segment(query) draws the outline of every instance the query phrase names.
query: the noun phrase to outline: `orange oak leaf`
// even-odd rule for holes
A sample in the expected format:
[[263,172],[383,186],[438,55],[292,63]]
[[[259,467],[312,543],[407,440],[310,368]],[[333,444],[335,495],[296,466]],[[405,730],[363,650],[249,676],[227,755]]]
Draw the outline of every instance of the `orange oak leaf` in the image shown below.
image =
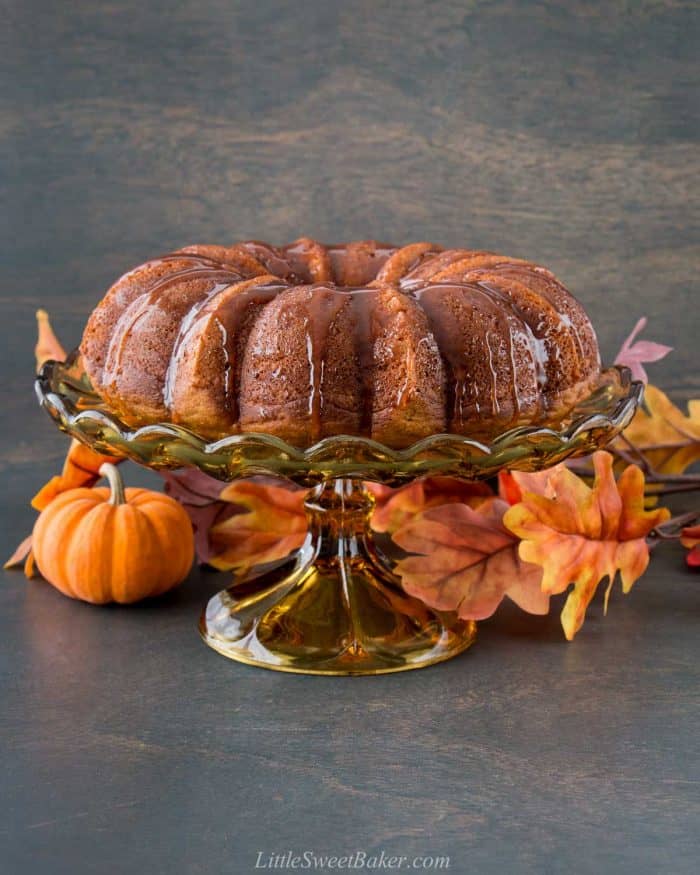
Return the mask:
[[244,480],[229,485],[221,491],[220,499],[248,508],[247,512],[237,514],[213,526],[210,530],[210,542],[213,555],[208,559],[209,564],[221,570],[234,570],[243,576],[255,565],[268,563],[284,558],[303,544],[307,531],[307,521],[304,509],[304,501],[308,491]]
[[[76,440],[72,440],[64,462],[62,473],[51,478],[35,495],[31,500],[31,506],[40,512],[58,495],[70,489],[81,487],[93,487],[101,478],[99,468],[104,462],[119,463],[121,459],[96,453]],[[24,574],[30,579],[34,574],[34,565],[33,554],[31,550],[32,538],[31,533],[21,543],[13,555],[5,564],[5,568],[17,567],[24,558]]]
[[514,477],[512,472],[504,470],[499,472],[498,477],[498,493],[501,499],[512,505],[518,503],[522,498],[522,492],[517,482]]
[[485,483],[463,481],[453,478],[436,476],[419,479],[401,488],[395,489],[376,483],[365,483],[366,487],[374,496],[377,503],[371,521],[372,528],[379,533],[395,531],[408,521],[416,514],[435,506],[458,503],[476,506],[485,499],[493,495],[491,488]]
[[563,462],[552,468],[536,472],[500,471],[498,477],[499,496],[512,505],[521,501],[524,493],[529,492],[537,494],[551,495],[551,489],[548,485],[550,476],[557,468],[562,467]]
[[522,540],[519,550],[520,558],[543,568],[542,589],[547,594],[561,593],[574,583],[560,616],[567,640],[571,641],[584,622],[586,609],[602,579],[609,578],[606,600],[617,572],[621,574],[623,592],[627,593],[649,564],[649,549],[645,539],[652,528],[670,517],[668,509],[644,510],[644,475],[636,465],[627,466],[615,483],[612,454],[600,450],[592,456],[595,477],[592,488],[563,465],[550,474],[548,483],[554,493],[550,496],[525,493],[521,502],[511,507],[504,516],[504,525]]
[[441,505],[419,514],[394,533],[393,540],[406,552],[418,554],[400,560],[396,565],[404,590],[437,610],[454,611],[463,619],[482,619],[491,615],[506,595],[523,609],[533,614],[547,614],[550,599],[540,588],[542,572],[538,566],[524,562],[518,555],[518,541],[504,526],[502,520],[507,503],[497,498],[487,498],[475,507],[459,504]]
[[111,456],[98,454],[73,438],[67,453],[61,474],[55,476],[45,484],[31,500],[32,507],[41,511],[59,494],[70,489],[81,487],[92,487],[102,478],[98,470],[104,462],[115,464],[122,460]]
[[51,360],[64,361],[66,357],[66,352],[53,331],[48,314],[44,309],[36,310],[37,330],[38,335],[35,350],[36,368],[38,372],[46,361]]
[[700,524],[695,526],[683,528],[680,541],[683,546],[690,549],[686,557],[686,562],[689,567],[693,569],[700,569]]
[[672,475],[681,473],[692,464],[700,460],[700,399],[689,400],[687,417],[657,386],[649,385],[645,389],[644,406],[639,408],[632,421],[615,443],[616,448],[629,451],[628,441],[644,454],[650,465],[658,472]]

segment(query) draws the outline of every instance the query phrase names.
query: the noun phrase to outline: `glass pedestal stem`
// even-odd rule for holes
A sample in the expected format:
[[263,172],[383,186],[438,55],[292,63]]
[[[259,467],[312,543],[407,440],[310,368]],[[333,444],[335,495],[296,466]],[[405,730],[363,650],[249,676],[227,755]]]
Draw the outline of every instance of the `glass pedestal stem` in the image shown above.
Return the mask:
[[448,658],[464,650],[474,639],[475,623],[432,610],[403,591],[398,580],[374,542],[370,521],[374,500],[360,479],[342,478],[326,481],[312,490],[305,503],[310,532],[289,569],[289,563],[233,585],[210,600],[199,626],[207,644],[232,659],[278,670],[317,674],[372,674],[405,670],[428,665]]

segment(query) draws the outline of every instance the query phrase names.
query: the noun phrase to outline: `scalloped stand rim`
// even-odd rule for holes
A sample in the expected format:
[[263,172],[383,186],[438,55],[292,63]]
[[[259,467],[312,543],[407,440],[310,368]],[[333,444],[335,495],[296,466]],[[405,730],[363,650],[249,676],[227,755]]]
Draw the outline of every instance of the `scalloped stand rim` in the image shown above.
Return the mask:
[[588,453],[604,445],[629,422],[642,395],[642,384],[631,381],[629,369],[616,367],[603,372],[599,387],[570,411],[567,421],[556,428],[549,426],[516,426],[494,437],[490,443],[461,435],[439,434],[427,436],[406,449],[394,450],[368,438],[342,435],[327,437],[307,449],[298,449],[271,435],[251,433],[229,436],[210,442],[179,426],[167,422],[132,429],[124,425],[91,391],[81,370],[79,357],[72,353],[65,363],[47,362],[35,381],[38,398],[61,429],[103,453],[120,454],[153,468],[194,466],[224,481],[265,471],[309,486],[336,477],[362,477],[388,483],[402,482],[435,473],[471,479],[485,479],[504,467],[532,470],[550,466],[569,456]]

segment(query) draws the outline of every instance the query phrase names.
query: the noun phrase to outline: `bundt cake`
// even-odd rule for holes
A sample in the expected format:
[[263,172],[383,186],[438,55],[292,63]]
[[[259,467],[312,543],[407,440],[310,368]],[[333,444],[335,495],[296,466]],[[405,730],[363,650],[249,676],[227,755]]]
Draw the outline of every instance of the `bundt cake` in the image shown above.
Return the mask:
[[280,249],[254,240],[230,246],[195,245],[147,262],[118,279],[91,315],[80,346],[84,365],[95,390],[129,425],[173,421],[211,439],[241,432],[265,432],[304,447],[328,435],[364,435],[398,448],[429,435],[446,432],[484,438],[516,425],[554,421],[592,389],[601,372],[596,336],[584,310],[549,270],[526,261],[482,251],[443,248],[426,242],[397,248],[371,241],[326,246],[305,237]]

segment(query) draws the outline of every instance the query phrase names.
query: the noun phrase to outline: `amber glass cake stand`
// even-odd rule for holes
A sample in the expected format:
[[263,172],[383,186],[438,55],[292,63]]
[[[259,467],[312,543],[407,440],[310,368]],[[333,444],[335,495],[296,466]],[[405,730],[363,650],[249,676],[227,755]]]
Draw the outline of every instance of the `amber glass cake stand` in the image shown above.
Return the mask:
[[200,622],[201,635],[212,648],[235,660],[276,670],[315,674],[377,674],[427,666],[460,653],[475,640],[475,623],[449,613],[437,612],[403,592],[391,566],[374,541],[369,524],[374,500],[364,484],[367,480],[397,485],[421,476],[442,474],[475,481],[491,477],[503,468],[535,471],[602,447],[630,422],[643,390],[624,367],[606,370],[597,389],[554,427],[517,427],[487,442],[447,434],[433,435],[400,452],[363,437],[333,436],[307,449],[297,449],[274,437],[260,434],[235,435],[212,443],[183,428],[166,423],[131,430],[94,393],[75,353],[64,363],[48,362],[36,380],[39,399],[61,429],[99,452],[120,455],[155,469],[191,466],[223,481],[262,473],[285,477],[310,489],[305,503],[310,530],[302,547],[290,560],[239,579],[209,601]]

